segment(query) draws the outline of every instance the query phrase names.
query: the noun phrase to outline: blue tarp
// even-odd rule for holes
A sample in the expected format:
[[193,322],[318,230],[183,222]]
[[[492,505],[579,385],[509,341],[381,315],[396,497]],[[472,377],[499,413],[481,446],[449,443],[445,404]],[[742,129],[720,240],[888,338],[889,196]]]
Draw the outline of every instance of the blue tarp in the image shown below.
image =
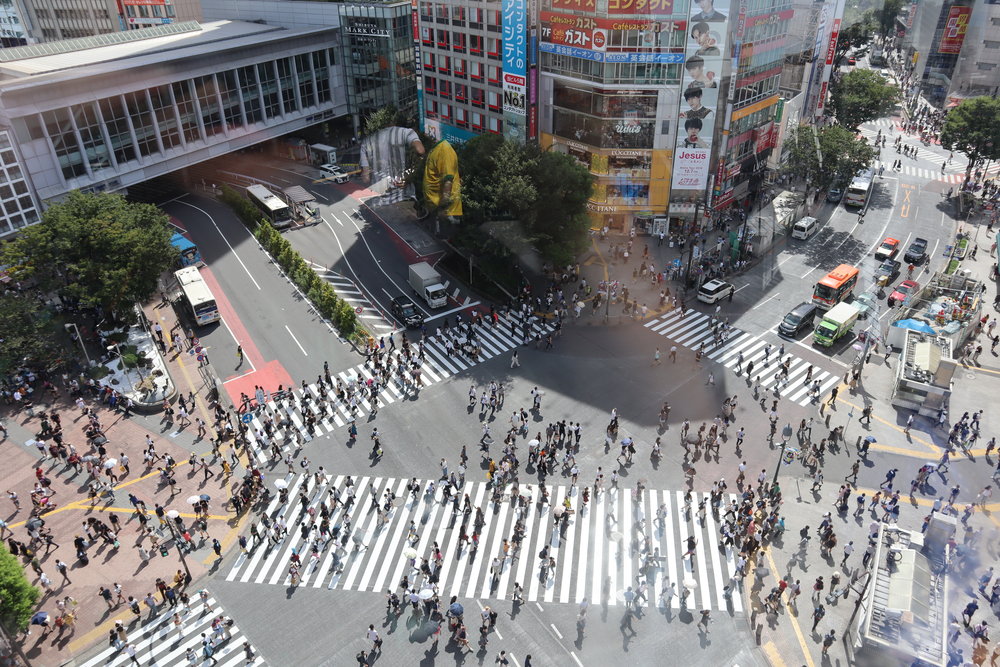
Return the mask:
[[891,325],[893,326],[903,328],[923,333],[927,333],[931,334],[936,333],[934,329],[923,321],[913,319],[899,320]]

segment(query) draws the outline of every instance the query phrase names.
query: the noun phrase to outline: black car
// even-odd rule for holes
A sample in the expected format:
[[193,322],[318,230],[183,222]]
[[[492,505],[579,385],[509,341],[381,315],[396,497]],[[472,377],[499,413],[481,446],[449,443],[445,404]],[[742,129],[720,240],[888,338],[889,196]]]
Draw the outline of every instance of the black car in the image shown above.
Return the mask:
[[926,260],[927,256],[928,240],[921,238],[915,238],[908,248],[904,256],[904,261],[909,264],[920,265]]
[[799,334],[803,329],[811,329],[816,317],[818,310],[816,305],[812,303],[803,302],[791,310],[783,319],[778,328],[778,334],[785,337],[793,338]]
[[876,282],[883,276],[887,277],[885,282],[886,284],[890,283],[896,279],[900,273],[902,263],[896,260],[887,259],[880,265],[876,271],[875,276]]
[[424,319],[420,314],[413,302],[408,298],[404,296],[395,297],[391,302],[391,310],[394,316],[408,327],[418,327],[423,324]]

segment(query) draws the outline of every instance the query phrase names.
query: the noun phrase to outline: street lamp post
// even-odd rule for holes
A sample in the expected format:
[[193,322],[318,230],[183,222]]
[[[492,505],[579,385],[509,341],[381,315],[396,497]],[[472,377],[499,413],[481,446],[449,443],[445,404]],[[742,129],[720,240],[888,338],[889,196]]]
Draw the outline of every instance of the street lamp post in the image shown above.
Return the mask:
[[174,518],[168,516],[167,524],[176,545],[179,557],[182,564],[189,579],[192,578],[191,572],[186,561],[182,540],[178,534],[174,524]]
[[792,427],[790,423],[786,423],[782,431],[781,447],[778,459],[772,481],[772,486],[777,483],[778,476],[780,468],[786,449],[788,442],[792,434]]
[[71,329],[76,332],[77,339],[80,345],[88,365],[89,366],[93,366],[77,325],[72,322],[64,323],[64,329],[69,332]]

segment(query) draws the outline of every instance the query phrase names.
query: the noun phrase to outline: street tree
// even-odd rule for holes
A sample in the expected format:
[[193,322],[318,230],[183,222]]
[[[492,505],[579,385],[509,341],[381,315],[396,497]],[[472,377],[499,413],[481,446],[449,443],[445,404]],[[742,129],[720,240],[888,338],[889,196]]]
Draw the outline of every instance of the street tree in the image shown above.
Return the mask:
[[15,634],[27,630],[39,596],[39,590],[28,581],[25,575],[24,569],[18,561],[7,549],[5,545],[0,544],[0,601],[0,621],[9,634]]
[[828,188],[837,182],[844,183],[860,170],[870,166],[879,152],[864,139],[859,138],[852,132],[841,126],[836,125],[818,129],[812,126],[799,125],[786,140],[789,147],[789,157],[784,169],[785,173],[797,177],[805,178],[811,191]]
[[0,374],[6,374],[24,365],[26,361],[38,368],[50,369],[56,366],[63,353],[63,349],[58,341],[54,322],[45,309],[40,306],[39,296],[35,290],[27,289],[22,291],[9,291],[0,296],[0,339],[3,343],[0,347]]
[[1000,160],[1000,99],[982,96],[964,100],[949,112],[945,118],[940,136],[941,145],[951,151],[959,151],[965,153],[969,160],[966,172],[967,180],[976,166],[981,160]]
[[842,126],[853,130],[865,122],[884,117],[891,112],[898,99],[898,89],[877,73],[867,69],[855,69],[841,77],[832,87],[830,105],[834,115]]
[[43,293],[53,292],[64,298],[90,306],[100,306],[111,312],[119,312],[134,302],[144,300],[156,291],[161,274],[176,261],[176,251],[170,242],[171,234],[167,215],[153,205],[128,202],[122,195],[106,193],[87,194],[75,190],[63,201],[53,205],[43,214],[41,222],[23,230],[18,237],[2,249],[3,263],[13,266],[18,278],[34,278]]
[[536,246],[543,255],[558,265],[566,265],[573,262],[585,245],[590,224],[586,211],[587,202],[591,194],[593,179],[588,169],[568,154],[548,151],[540,154],[533,162],[531,179],[539,195],[531,211],[528,226]]

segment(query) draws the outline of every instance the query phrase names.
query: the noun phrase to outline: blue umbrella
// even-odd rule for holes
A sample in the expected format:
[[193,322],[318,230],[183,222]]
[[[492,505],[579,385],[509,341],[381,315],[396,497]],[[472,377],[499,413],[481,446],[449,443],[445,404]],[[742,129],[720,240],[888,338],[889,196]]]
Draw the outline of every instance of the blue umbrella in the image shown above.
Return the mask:
[[450,605],[448,611],[450,615],[457,616],[462,616],[464,613],[464,608],[460,603],[455,602]]

